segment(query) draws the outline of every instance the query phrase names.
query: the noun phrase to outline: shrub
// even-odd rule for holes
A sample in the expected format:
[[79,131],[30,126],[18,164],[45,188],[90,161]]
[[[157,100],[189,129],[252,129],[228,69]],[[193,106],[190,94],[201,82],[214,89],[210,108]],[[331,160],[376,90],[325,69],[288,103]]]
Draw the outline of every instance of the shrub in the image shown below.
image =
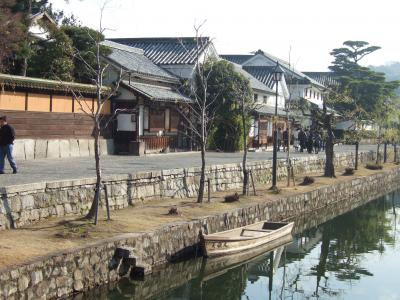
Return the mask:
[[383,166],[379,164],[367,164],[366,167],[367,169],[374,170],[379,170],[383,169]]
[[239,193],[236,193],[232,195],[228,195],[224,197],[225,202],[229,202],[228,203],[239,201],[240,197],[238,194]]
[[314,178],[309,176],[305,176],[302,183],[300,185],[306,186],[304,185],[310,185],[314,183],[315,181],[315,179]]
[[171,207],[168,212],[168,215],[178,215],[179,213],[177,207]]
[[355,172],[353,168],[346,168],[344,173],[343,175],[347,176],[354,175],[354,171]]

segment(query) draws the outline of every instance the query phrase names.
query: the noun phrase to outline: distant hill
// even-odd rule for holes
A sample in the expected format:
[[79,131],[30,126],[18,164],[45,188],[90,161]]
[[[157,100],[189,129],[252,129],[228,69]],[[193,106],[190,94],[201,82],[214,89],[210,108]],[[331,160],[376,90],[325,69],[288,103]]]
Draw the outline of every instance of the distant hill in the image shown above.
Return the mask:
[[[376,66],[369,66],[371,69],[376,71],[379,72],[385,73],[386,77],[387,80],[390,81],[396,80],[400,80],[400,62],[393,62],[384,65]],[[400,97],[400,89],[399,90],[398,88],[397,93]]]

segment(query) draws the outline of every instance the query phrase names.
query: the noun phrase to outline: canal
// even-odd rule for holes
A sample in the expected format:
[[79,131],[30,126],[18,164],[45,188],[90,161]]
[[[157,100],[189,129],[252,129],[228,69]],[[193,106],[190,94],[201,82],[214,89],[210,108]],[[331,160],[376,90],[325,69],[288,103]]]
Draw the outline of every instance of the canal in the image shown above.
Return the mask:
[[400,265],[400,192],[395,192],[375,200],[324,223],[295,235],[292,242],[286,244],[273,251],[242,262],[232,266],[214,264],[210,271],[210,263],[200,258],[171,265],[160,270],[142,281],[134,281],[126,279],[112,285],[95,290],[86,295],[79,295],[78,299],[133,299],[138,300],[149,299],[154,300],[191,299],[195,300],[246,299],[250,300],[265,299],[400,299],[400,281],[399,277]]

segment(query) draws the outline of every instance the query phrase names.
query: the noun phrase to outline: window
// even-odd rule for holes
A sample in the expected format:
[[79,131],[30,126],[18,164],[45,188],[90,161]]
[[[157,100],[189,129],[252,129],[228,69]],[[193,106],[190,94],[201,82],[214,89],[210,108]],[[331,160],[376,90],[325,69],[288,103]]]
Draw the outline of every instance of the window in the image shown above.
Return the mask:
[[266,104],[267,104],[268,100],[268,97],[267,96],[263,96],[263,103]]
[[254,101],[256,101],[257,103],[258,99],[258,94],[254,94]]
[[313,97],[314,98],[316,98],[316,92],[314,90],[313,94],[314,92]]

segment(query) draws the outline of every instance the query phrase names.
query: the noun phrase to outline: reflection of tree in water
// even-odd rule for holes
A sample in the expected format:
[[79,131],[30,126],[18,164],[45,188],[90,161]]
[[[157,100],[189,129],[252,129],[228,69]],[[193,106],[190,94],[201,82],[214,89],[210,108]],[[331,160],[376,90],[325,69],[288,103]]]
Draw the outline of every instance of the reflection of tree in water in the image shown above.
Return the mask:
[[341,217],[334,219],[323,227],[323,240],[321,246],[321,261],[326,260],[326,269],[329,271],[334,271],[338,279],[343,280],[358,280],[363,275],[370,276],[374,275],[367,270],[360,266],[363,258],[362,254],[373,251],[384,252],[385,243],[393,243],[393,238],[390,234],[391,227],[390,220],[386,213],[389,207],[387,201],[380,199],[380,200],[372,202]]
[[[399,193],[397,194],[396,201],[392,201],[393,197],[382,198],[334,219],[320,227],[322,234],[322,239],[319,246],[320,250],[319,260],[318,264],[311,267],[311,272],[307,275],[316,276],[315,289],[310,296],[317,297],[323,295],[330,297],[334,297],[340,295],[340,290],[330,289],[328,272],[332,272],[339,281],[348,281],[359,280],[364,276],[373,276],[373,274],[363,266],[364,254],[374,251],[381,253],[385,252],[385,247],[389,244],[393,244],[395,238],[391,235],[392,225],[392,220],[388,213],[392,211],[394,204],[400,201]],[[305,291],[299,289],[298,284],[302,275],[304,275],[304,268],[298,268],[297,272],[292,273],[289,281],[287,281],[286,290],[290,294],[302,293],[305,298]],[[289,256],[289,261],[293,261],[296,259],[293,255]]]
[[247,264],[235,268],[227,271],[227,272],[220,276],[211,279],[203,283],[202,289],[203,291],[203,300],[210,299],[230,299],[234,300],[236,299],[240,299],[246,287],[248,274],[247,269]]

